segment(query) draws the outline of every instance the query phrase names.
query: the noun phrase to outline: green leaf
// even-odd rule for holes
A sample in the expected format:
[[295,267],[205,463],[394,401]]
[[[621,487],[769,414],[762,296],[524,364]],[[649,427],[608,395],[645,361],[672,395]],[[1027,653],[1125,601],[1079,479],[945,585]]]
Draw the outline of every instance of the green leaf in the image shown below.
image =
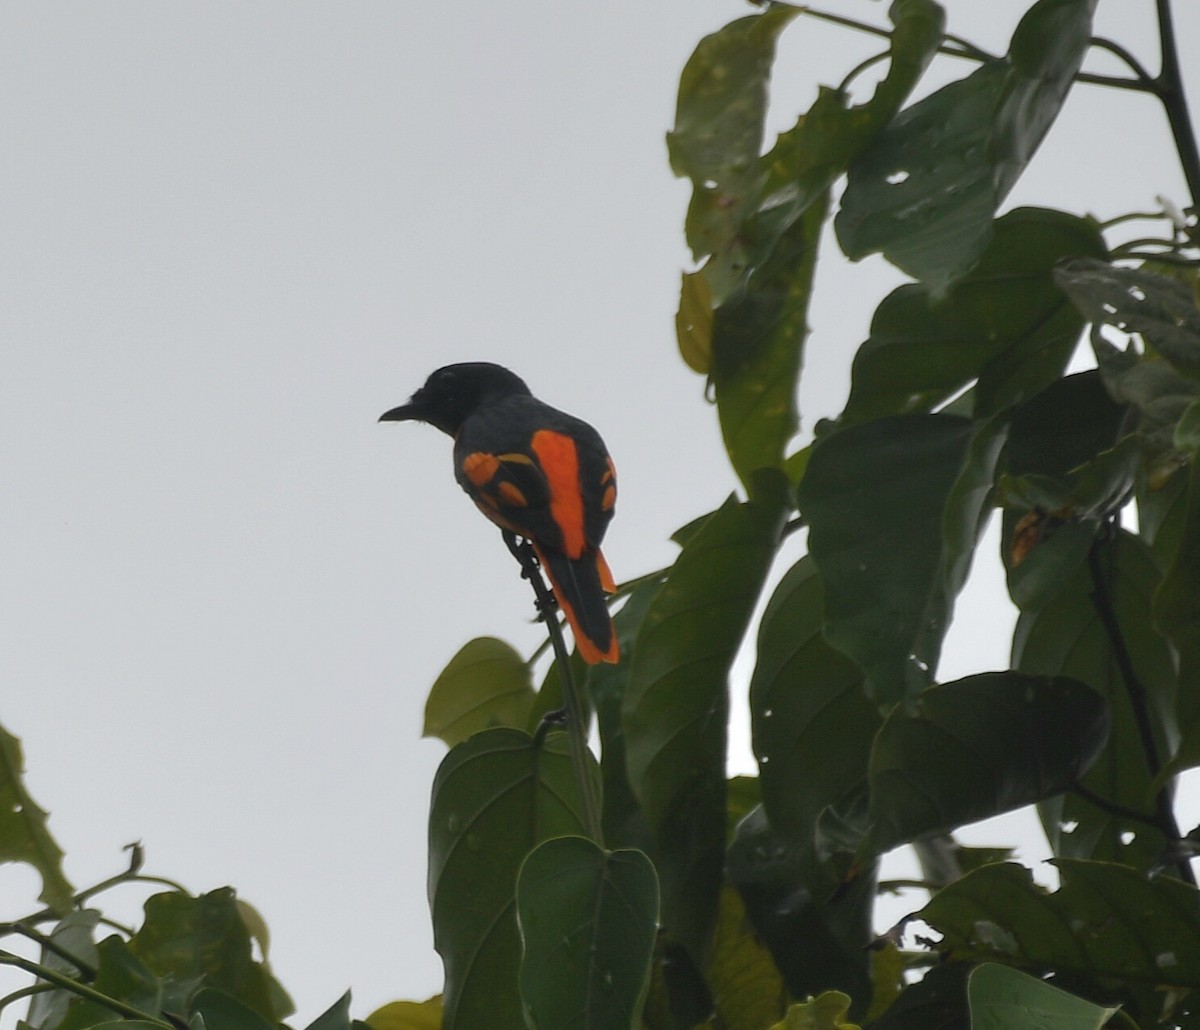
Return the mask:
[[917,915],[944,935],[938,949],[960,960],[996,961],[1040,975],[1049,969],[1069,979],[1074,988],[1110,998],[1120,989],[1137,1004],[1131,1014],[1141,1025],[1155,1025],[1164,1000],[1156,985],[1168,985],[1180,992],[1200,987],[1200,896],[1195,888],[1163,875],[1152,880],[1126,865],[1058,858],[1062,887],[1053,894],[1034,884],[1029,869],[1009,863],[984,867],[943,888]]
[[978,265],[940,303],[926,284],[901,285],[881,302],[873,318],[870,335],[854,357],[852,391],[839,421],[848,424],[886,415],[929,411],[978,378],[976,412],[986,415],[1029,397],[1059,377],[1078,341],[1084,321],[1052,279],[1052,269],[1063,258],[1082,255],[1104,256],[1105,247],[1094,222],[1049,209],[1019,208],[996,220],[994,234]]
[[740,894],[731,886],[726,885],[721,892],[719,916],[714,937],[713,954],[707,973],[720,1026],[729,1030],[760,1030],[783,1015],[788,995],[781,976],[767,948],[748,919]]
[[770,1030],[859,1030],[858,1026],[845,1022],[852,1001],[847,995],[836,991],[827,991],[803,1003],[797,1003],[790,1006],[784,1020],[774,1025]]
[[1200,381],[1200,311],[1188,286],[1172,277],[1146,270],[1111,265],[1103,261],[1081,259],[1067,264],[1056,272],[1057,280],[1088,321],[1096,325],[1111,325],[1125,332],[1138,334],[1179,373]]
[[[895,23],[889,72],[866,104],[847,108],[845,95],[823,88],[812,108],[760,159],[767,78],[777,33],[799,10],[779,4],[755,18],[741,19],[703,42],[683,75],[677,131],[669,137],[673,167],[693,178],[694,192],[687,220],[688,238],[697,259],[712,255],[699,272],[685,275],[676,322],[680,351],[691,368],[712,373],[726,445],[740,478],[749,488],[755,468],[781,465],[783,447],[797,430],[795,399],[817,241],[826,216],[828,188],[898,108],[924,70],[941,39],[944,14],[933,0],[899,0],[891,10]],[[687,109],[687,132],[678,128]],[[742,81],[730,80],[740,70]]]
[[731,500],[705,521],[684,547],[646,615],[634,646],[622,709],[629,781],[655,835],[652,856],[660,876],[663,898],[663,922],[668,932],[688,948],[697,964],[702,966],[714,920],[724,861],[727,725],[729,705],[727,677],[779,542],[786,510],[782,495],[771,503],[761,500],[740,504]]
[[823,808],[843,801],[865,783],[870,745],[883,720],[863,689],[863,674],[856,664],[826,642],[821,631],[824,620],[823,586],[812,559],[806,555],[782,579],[765,610],[760,625],[756,663],[749,688],[754,753],[758,759],[764,806],[773,829],[786,839],[812,847],[815,821]]
[[866,672],[869,695],[884,707],[924,690],[932,680],[952,608],[986,512],[988,485],[1003,439],[1001,423],[986,423],[977,430],[966,418],[937,414],[894,416],[852,426],[819,439],[798,492],[801,509],[810,523],[810,552],[825,581],[826,639],[849,656]]
[[63,853],[49,832],[46,812],[39,807],[25,788],[23,780],[24,765],[20,740],[0,727],[0,862],[22,862],[33,866],[42,877],[41,901],[58,913],[66,913],[73,905],[73,889],[63,873],[62,864]]
[[562,837],[543,842],[528,855],[520,870],[517,886],[518,921],[523,944],[519,980],[526,1021],[531,1030],[563,1030],[634,1026],[638,1022],[648,984],[656,931],[658,892],[655,870],[644,852],[629,850],[606,852],[590,840],[579,837]]
[[967,975],[971,967],[965,962],[950,961],[929,970],[921,980],[906,987],[879,1019],[871,1024],[871,1030],[968,1030],[969,1024],[966,995]]
[[817,247],[827,208],[825,200],[814,204],[781,236],[769,258],[746,283],[717,308],[714,314],[712,379],[723,438],[734,469],[752,497],[757,489],[754,475],[760,468],[784,468],[786,446],[798,429],[796,393],[808,327],[806,319],[815,268]]
[[[94,939],[95,930],[102,914],[96,909],[78,909],[70,913],[57,923],[50,936],[57,948],[94,969],[100,965],[100,954]],[[61,987],[33,994],[26,1019],[30,1026],[42,1028],[57,1028],[62,1021],[75,995]],[[50,969],[72,977],[79,975],[80,968],[61,954],[43,947],[38,962]]]
[[257,1011],[247,1005],[237,997],[218,989],[207,987],[198,992],[193,1003],[193,1012],[203,1018],[205,1030],[276,1030],[276,1024],[266,1019]]
[[763,177],[759,160],[767,102],[767,88],[778,35],[800,11],[781,5],[734,21],[701,40],[681,74],[674,129],[666,136],[672,171],[693,181],[694,192],[686,223],[687,240],[697,260],[731,245],[743,220],[757,205]]
[[445,1028],[489,1026],[501,1030],[525,1028],[517,988],[520,947],[514,903],[518,870],[526,855],[544,839],[583,833],[580,804],[564,735],[554,733],[542,743],[518,730],[499,728],[481,732],[450,750],[434,778],[430,817],[429,895],[436,946],[445,967]]
[[351,995],[348,990],[340,999],[308,1025],[307,1030],[350,1030],[352,1023],[350,1012]]
[[1200,577],[1200,456],[1193,456],[1188,471],[1184,510],[1179,529],[1178,542],[1163,579],[1153,599],[1154,624],[1175,644],[1179,662],[1179,686],[1176,713],[1182,737],[1176,753],[1162,775],[1170,775],[1200,764],[1200,605],[1197,600]]
[[924,72],[942,40],[945,20],[944,10],[932,0],[896,0],[888,12],[895,26],[890,38],[888,73],[865,104],[848,107],[846,94],[821,86],[816,101],[791,130],[781,134],[770,152],[761,159],[767,174],[758,211],[747,221],[742,234],[751,258],[739,268],[721,269],[714,276],[720,281],[738,282],[771,251],[779,237],[838,179],[895,115]]
[[492,637],[482,637],[471,640],[458,651],[434,683],[426,703],[423,736],[439,738],[451,747],[466,740],[475,733],[497,726],[524,728],[534,699],[530,669],[522,657],[506,642]]
[[1082,683],[1066,678],[1041,678],[1010,672],[983,673],[928,689],[917,697],[911,713],[899,706],[892,711],[879,732],[870,758],[869,853],[877,854],[914,839],[940,833],[1023,806],[1063,791],[1076,781],[1104,746],[1109,730],[1109,710],[1100,695]]
[[440,996],[422,1002],[400,1001],[388,1003],[369,1015],[365,1021],[373,1030],[442,1030],[443,1022],[443,1011],[442,1000]]
[[[1104,695],[1114,716],[1109,742],[1081,782],[1093,793],[1112,803],[1153,817],[1154,771],[1150,770],[1118,657],[1093,600],[1096,588],[1088,561],[1077,565],[1038,609],[1021,613],[1013,637],[1013,666],[1030,675],[1073,677]],[[1094,560],[1115,613],[1125,648],[1146,694],[1149,712],[1161,756],[1172,754],[1178,735],[1174,714],[1177,685],[1174,660],[1168,643],[1156,632],[1151,615],[1152,601],[1161,576],[1147,544],[1122,530],[1112,539],[1097,542]],[[1043,803],[1038,810],[1055,855],[1116,860],[1144,869],[1155,865],[1167,841],[1151,827],[1094,805],[1073,792]]]
[[989,243],[993,213],[1018,179],[1060,109],[1087,49],[1095,0],[1041,0],[1029,10],[1016,29],[1007,58],[986,62],[967,78],[954,82],[902,112],[877,138],[872,147],[853,166],[835,225],[843,250],[854,260],[880,250],[893,263],[927,285],[938,298],[975,265]]
[[249,1008],[271,1023],[277,1022],[295,1010],[290,1000],[265,966],[252,958],[251,936],[243,920],[233,888],[222,888],[197,897],[174,891],[156,894],[145,901],[145,922],[129,941],[131,953],[159,978],[180,982],[196,980]]
[[704,272],[682,273],[682,275],[679,306],[676,316],[676,334],[681,355],[686,363],[692,370],[702,374],[710,372],[712,357],[713,306],[712,289]]
[[[197,979],[166,985],[139,961],[122,938],[113,935],[101,941],[96,947],[96,976],[91,986],[101,994],[123,1002],[147,1014],[163,1011],[188,1012],[190,999],[198,983]],[[83,1030],[112,1019],[112,1010],[95,1002],[70,995],[69,1005],[63,1018],[35,1025],[52,1027],[56,1030]],[[33,1026],[34,1011],[31,1007],[30,1022]]]
[[[602,824],[606,843],[612,847],[636,847],[644,850],[650,847],[649,828],[629,781],[626,764],[626,749],[621,711],[631,666],[629,661],[613,664],[601,664],[590,667],[587,674],[586,692],[595,706],[601,748],[602,806]],[[622,655],[630,654],[649,608],[661,587],[665,576],[656,576],[639,583],[613,619]]]
[[996,963],[983,963],[972,972],[968,981],[968,993],[972,1030],[1028,1030],[1032,1027],[1045,1026],[1061,1030],[1100,1030],[1117,1011],[1117,1007],[1107,1008],[1094,1004],[1051,985],[1040,979]]

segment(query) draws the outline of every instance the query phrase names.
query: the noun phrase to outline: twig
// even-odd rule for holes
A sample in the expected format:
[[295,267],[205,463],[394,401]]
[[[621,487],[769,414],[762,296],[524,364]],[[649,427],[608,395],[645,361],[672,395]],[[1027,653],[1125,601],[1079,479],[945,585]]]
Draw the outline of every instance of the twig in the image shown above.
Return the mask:
[[[603,836],[599,803],[588,759],[590,755],[582,706],[570,666],[570,657],[565,645],[560,624],[555,616],[556,602],[542,578],[533,546],[526,540],[518,540],[515,534],[505,530],[503,534],[506,545],[522,567],[524,578],[528,579],[534,591],[537,607],[546,625],[554,650],[563,688],[564,710],[570,757],[580,796],[585,832],[603,848]],[[548,715],[544,721],[554,722]]]
[[1116,42],[1103,37],[1092,37],[1089,43],[1092,47],[1105,50],[1113,54],[1126,64],[1134,74],[1137,80],[1149,87],[1153,87],[1154,83],[1153,77],[1130,51]]
[[0,950],[0,965],[10,965],[21,969],[43,980],[127,1018],[146,1021],[166,1030],[176,1030],[172,1024],[164,1021],[153,1015],[117,999],[108,996],[52,969],[18,955]]
[[[1101,542],[1104,537],[1098,536],[1088,551],[1088,566],[1092,583],[1091,598],[1104,629],[1128,696],[1139,738],[1151,778],[1157,778],[1163,767],[1151,719],[1148,693],[1133,665],[1111,597],[1101,557]],[[1156,795],[1154,825],[1169,841],[1178,841],[1181,835],[1171,802],[1170,793],[1165,784]],[[1179,876],[1185,882],[1196,885],[1195,875],[1188,860],[1181,860],[1177,865]],[[1111,533],[1111,522],[1106,525]]]
[[1075,794],[1090,804],[1114,816],[1148,826],[1161,832],[1161,828],[1155,817],[1106,799],[1078,782],[1071,787],[1071,792]]
[[16,934],[22,936],[39,945],[44,951],[52,953],[75,967],[86,980],[94,979],[97,972],[95,967],[73,954],[50,936],[39,931],[28,925],[7,922],[0,924],[0,935]]
[[1161,69],[1155,81],[1158,94],[1164,106],[1174,139],[1184,175],[1191,197],[1192,208],[1200,207],[1200,152],[1189,112],[1180,69],[1173,19],[1169,0],[1156,0],[1161,50]]

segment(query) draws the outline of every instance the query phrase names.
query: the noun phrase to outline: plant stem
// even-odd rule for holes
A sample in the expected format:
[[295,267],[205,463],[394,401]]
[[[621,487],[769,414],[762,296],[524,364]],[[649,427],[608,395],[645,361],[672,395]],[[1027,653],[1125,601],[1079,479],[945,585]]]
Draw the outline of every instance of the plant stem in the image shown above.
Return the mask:
[[505,542],[522,567],[524,578],[528,579],[534,591],[537,608],[547,627],[562,682],[564,710],[570,757],[580,797],[585,831],[599,846],[603,847],[603,835],[599,801],[588,758],[590,754],[582,705],[570,665],[570,656],[566,648],[561,626],[555,616],[556,602],[542,578],[533,546],[526,540],[518,540],[514,534],[503,530]]
[[18,955],[0,950],[0,965],[10,965],[21,969],[43,980],[127,1018],[145,1021],[167,1030],[176,1030],[171,1024],[160,1019],[156,1016],[108,996],[56,971]]
[[[1139,738],[1151,779],[1156,778],[1163,769],[1150,712],[1149,695],[1134,666],[1113,604],[1101,553],[1102,535],[1094,541],[1088,553],[1088,566],[1092,583],[1092,601],[1102,624],[1126,689]],[[1154,826],[1170,842],[1179,841],[1181,834],[1174,812],[1168,787],[1164,785],[1155,796]],[[1181,859],[1176,865],[1180,880],[1196,886],[1196,879],[1188,859]]]
[[1200,151],[1190,116],[1180,69],[1170,0],[1156,0],[1161,50],[1161,63],[1160,72],[1155,82],[1158,94],[1166,111],[1189,192],[1193,209],[1200,209]]
[[82,976],[89,980],[95,977],[97,970],[87,962],[69,951],[51,937],[36,930],[30,926],[19,923],[0,923],[0,935],[17,934],[25,937],[38,945],[45,951],[55,955],[74,966]]
[[1130,51],[1116,42],[1103,37],[1091,37],[1090,46],[1108,51],[1125,63],[1143,85],[1149,87],[1153,87],[1153,78],[1145,68]]

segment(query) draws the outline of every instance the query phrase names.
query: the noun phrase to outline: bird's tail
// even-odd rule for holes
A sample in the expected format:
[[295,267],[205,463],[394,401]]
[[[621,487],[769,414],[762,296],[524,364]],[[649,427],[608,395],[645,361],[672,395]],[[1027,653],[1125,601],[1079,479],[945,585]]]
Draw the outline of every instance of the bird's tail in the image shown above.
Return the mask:
[[615,591],[614,579],[600,550],[586,552],[578,559],[572,559],[561,552],[536,547],[539,559],[549,578],[558,604],[572,629],[580,656],[589,664],[604,662],[615,663],[619,658],[618,644],[613,624],[604,599],[606,594]]

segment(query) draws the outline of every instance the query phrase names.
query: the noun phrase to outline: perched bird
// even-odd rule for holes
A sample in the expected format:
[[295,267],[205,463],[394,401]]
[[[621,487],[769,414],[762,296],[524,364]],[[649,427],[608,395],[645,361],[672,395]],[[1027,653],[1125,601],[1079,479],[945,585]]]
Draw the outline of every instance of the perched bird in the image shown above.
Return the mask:
[[616,502],[616,470],[599,435],[591,426],[536,399],[522,379],[507,369],[485,361],[448,365],[433,372],[407,403],[383,413],[379,421],[419,420],[452,435],[455,478],[483,513],[498,526],[531,542],[549,578],[557,601],[571,627],[581,657],[590,664],[618,661],[618,643],[604,597],[616,587],[600,546]]

